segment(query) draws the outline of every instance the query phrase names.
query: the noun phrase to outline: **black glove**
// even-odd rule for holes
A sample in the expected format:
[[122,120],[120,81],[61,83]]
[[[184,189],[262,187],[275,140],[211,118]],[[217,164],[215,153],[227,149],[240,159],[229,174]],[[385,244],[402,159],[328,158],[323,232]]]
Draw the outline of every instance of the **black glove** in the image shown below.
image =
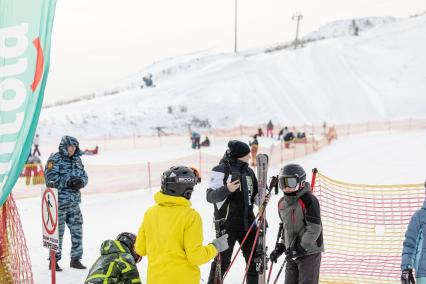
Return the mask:
[[414,278],[412,269],[406,269],[402,271],[401,278],[401,284],[415,284],[415,280]]
[[84,183],[82,179],[78,178],[72,178],[68,181],[67,185],[70,189],[77,190],[78,190],[84,187]]
[[274,249],[271,253],[270,255],[270,259],[271,261],[276,263],[278,259],[286,250],[286,249],[285,245],[281,243],[277,243]]
[[291,259],[293,260],[297,259],[297,258],[305,255],[306,254],[306,250],[300,245],[300,242],[296,242],[296,246],[291,247],[285,251],[286,258],[287,260]]

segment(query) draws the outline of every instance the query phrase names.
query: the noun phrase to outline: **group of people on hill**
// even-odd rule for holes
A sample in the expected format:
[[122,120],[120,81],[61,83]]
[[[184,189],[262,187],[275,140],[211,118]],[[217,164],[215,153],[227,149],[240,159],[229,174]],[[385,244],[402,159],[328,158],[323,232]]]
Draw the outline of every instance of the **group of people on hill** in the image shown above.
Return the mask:
[[[268,204],[269,195],[260,201],[257,177],[248,164],[251,154],[250,146],[238,140],[231,140],[224,155],[218,164],[212,169],[206,191],[206,201],[214,206],[214,220],[218,230],[216,237],[208,245],[203,244],[202,218],[198,212],[191,208],[191,196],[201,178],[198,170],[185,166],[172,166],[161,175],[161,190],[154,195],[155,205],[146,211],[138,233],[121,232],[114,240],[105,240],[101,245],[101,255],[92,266],[86,279],[85,284],[106,283],[142,283],[136,265],[144,256],[148,258],[147,283],[170,283],[183,284],[200,283],[200,266],[215,258],[211,265],[208,283],[213,284],[224,275],[217,275],[218,268],[223,273],[229,268],[234,247],[237,241],[240,245],[245,241],[241,248],[247,267],[246,271],[247,283],[252,284],[258,283],[258,273],[254,259],[249,256],[256,239],[255,231],[248,230],[256,219],[253,210],[255,205]],[[269,256],[270,261],[276,263],[283,253],[286,260],[284,284],[314,284],[319,282],[321,255],[324,250],[323,231],[319,201],[312,192],[304,168],[297,164],[287,164],[282,167],[277,175],[279,187],[283,194],[279,202],[280,229],[277,242]],[[62,270],[58,263],[61,258],[62,242],[66,224],[70,231],[72,245],[70,267],[77,269],[87,269],[81,262],[83,254],[82,235],[83,218],[79,205],[81,201],[81,190],[88,184],[88,177],[81,159],[82,152],[76,139],[70,136],[63,136],[59,146],[59,151],[50,157],[46,166],[46,186],[58,189],[59,201],[58,217],[59,229],[59,250],[56,254],[56,263],[49,263],[49,268],[53,265],[58,272]],[[408,227],[403,247],[401,269],[401,284],[414,284],[414,269],[417,277],[417,283],[426,283],[426,269],[422,265],[426,260],[422,247],[426,234],[423,228],[426,221],[426,202],[421,210],[417,211],[412,218]],[[271,222],[269,226],[277,226]],[[220,261],[216,258],[220,254]]]
[[[257,177],[248,164],[251,154],[249,144],[236,140],[231,140],[223,157],[211,172],[206,192],[206,202],[213,204],[215,223],[220,224],[220,234],[207,245],[203,244],[202,219],[198,212],[191,208],[191,196],[201,178],[197,170],[186,166],[174,166],[166,170],[161,177],[161,190],[154,195],[155,205],[146,211],[138,233],[121,232],[114,240],[105,240],[101,245],[101,254],[89,271],[85,283],[142,283],[136,265],[143,257],[148,256],[148,268],[147,283],[200,283],[200,266],[216,258],[212,263],[208,283],[213,283],[217,277],[216,269],[219,265],[223,274],[230,265],[232,253],[236,242],[241,243],[246,236],[246,242],[242,247],[243,255],[249,268],[247,272],[247,283],[258,283],[258,272],[253,258],[249,261],[249,255],[255,239],[255,231],[249,232],[250,225],[255,221],[254,205],[260,205]],[[285,283],[318,283],[321,254],[323,250],[321,217],[318,199],[311,193],[304,169],[300,165],[291,164],[283,166],[278,176],[280,187],[283,193],[282,221],[284,229],[269,259],[275,263],[282,254],[286,255],[287,262]],[[59,250],[56,254],[56,263],[49,263],[49,268],[53,265],[58,272],[62,270],[58,263],[62,257],[61,251],[65,226],[68,226],[71,236],[71,256],[70,267],[77,269],[87,269],[81,262],[83,254],[82,231],[83,217],[80,209],[81,191],[88,183],[88,177],[81,159],[82,152],[76,139],[70,136],[64,136],[59,146],[59,151],[50,157],[46,166],[46,186],[58,189],[59,203],[58,215],[59,229]],[[216,257],[219,253],[221,257],[220,266]],[[298,199],[303,199],[304,207],[302,208]]]

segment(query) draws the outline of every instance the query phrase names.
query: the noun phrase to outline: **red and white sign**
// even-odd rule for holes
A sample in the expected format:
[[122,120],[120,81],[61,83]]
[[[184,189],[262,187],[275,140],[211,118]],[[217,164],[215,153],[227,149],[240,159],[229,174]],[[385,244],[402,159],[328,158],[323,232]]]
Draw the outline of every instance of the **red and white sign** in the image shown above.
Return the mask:
[[42,207],[41,205],[42,213],[43,241],[43,246],[55,251],[59,251],[59,243],[58,220],[58,196],[57,189],[47,188],[42,191]]

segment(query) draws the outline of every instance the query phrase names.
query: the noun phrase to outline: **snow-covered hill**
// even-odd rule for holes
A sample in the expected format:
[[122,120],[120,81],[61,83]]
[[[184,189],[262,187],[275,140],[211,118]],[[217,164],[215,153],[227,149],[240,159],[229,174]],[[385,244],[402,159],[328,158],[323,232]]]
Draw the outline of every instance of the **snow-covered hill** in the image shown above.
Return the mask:
[[325,39],[348,36],[353,36],[355,32],[355,29],[358,29],[358,33],[359,35],[364,32],[377,27],[398,21],[393,17],[369,17],[367,18],[362,18],[346,20],[341,20],[332,22],[326,25],[319,28],[318,30],[308,34],[301,39],[304,40],[309,41]]
[[[264,123],[270,119],[277,123],[295,124],[328,122],[336,123],[425,117],[426,95],[426,15],[412,18],[396,20],[392,18],[379,19],[363,19],[359,37],[349,36],[351,20],[339,24],[333,23],[306,37],[331,39],[313,42],[300,49],[268,53],[252,51],[238,54],[211,54],[201,52],[164,60],[154,64],[126,79],[106,87],[104,91],[93,95],[94,99],[42,109],[38,132],[44,136],[59,137],[65,133],[86,137],[119,136],[136,134],[151,133],[153,127],[164,126],[168,132],[182,132],[187,130],[188,125],[196,126],[228,127]],[[140,88],[143,75],[152,74],[156,88]],[[367,20],[375,26],[367,30]]]

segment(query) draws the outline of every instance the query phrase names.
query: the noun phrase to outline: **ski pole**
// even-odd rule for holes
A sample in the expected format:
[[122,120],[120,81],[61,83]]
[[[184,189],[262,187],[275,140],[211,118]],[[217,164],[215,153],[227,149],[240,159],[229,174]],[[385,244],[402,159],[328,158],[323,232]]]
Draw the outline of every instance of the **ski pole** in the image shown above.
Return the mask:
[[274,263],[275,262],[271,262],[271,264],[267,280],[267,283],[269,284],[272,271]]
[[223,281],[229,271],[236,259],[239,253],[247,238],[257,221],[257,217],[259,216],[256,216],[255,220],[254,220],[242,241],[228,268],[225,272],[223,276],[222,281]]
[[281,274],[284,267],[287,261],[287,259],[285,258],[281,266],[275,279],[273,283],[274,284],[276,284],[280,276],[280,274]]
[[262,203],[257,214],[256,215],[254,220],[250,226],[238,249],[231,262],[228,268],[225,272],[223,276],[222,281],[224,280],[226,276],[236,259],[241,249],[249,235],[254,226],[260,219],[263,215],[265,210],[268,203],[268,199],[266,197],[268,197],[271,195],[272,189],[276,187],[278,183],[278,177],[273,175],[269,188],[267,188],[267,193]]
[[[264,210],[262,209],[267,206],[267,202],[268,201],[264,200],[255,218],[255,219],[250,226],[237,251],[228,268],[224,274],[222,279],[223,281],[235,261],[241,249],[248,237],[255,224],[258,222],[263,215]],[[268,195],[270,195],[272,187],[268,192],[267,196]]]
[[[279,228],[277,236],[276,243],[277,244],[279,240],[283,230],[283,223],[281,222],[280,221]],[[268,284],[270,280],[270,279],[273,266],[274,262],[271,261],[271,265],[267,281]]]

